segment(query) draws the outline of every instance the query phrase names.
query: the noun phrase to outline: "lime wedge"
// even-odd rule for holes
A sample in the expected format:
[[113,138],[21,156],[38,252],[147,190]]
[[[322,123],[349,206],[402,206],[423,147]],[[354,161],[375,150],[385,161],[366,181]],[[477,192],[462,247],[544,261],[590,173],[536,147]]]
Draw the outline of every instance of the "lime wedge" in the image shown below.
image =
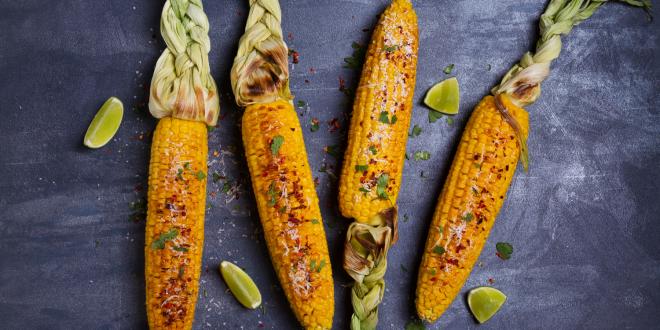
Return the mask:
[[94,149],[102,147],[110,141],[117,131],[121,123],[123,116],[123,104],[117,97],[110,97],[102,106],[94,117],[84,137],[84,145]]
[[446,114],[457,114],[459,110],[460,94],[458,80],[454,77],[452,77],[436,84],[428,91],[425,97],[424,102],[427,106],[436,111]]
[[242,305],[248,308],[254,309],[260,306],[262,301],[261,295],[256,285],[246,272],[234,264],[226,261],[223,261],[220,266],[220,271],[231,292]]
[[471,290],[468,295],[468,304],[472,313],[478,321],[479,323],[483,323],[490,319],[500,308],[503,305],[507,298],[501,291],[491,287],[478,287]]

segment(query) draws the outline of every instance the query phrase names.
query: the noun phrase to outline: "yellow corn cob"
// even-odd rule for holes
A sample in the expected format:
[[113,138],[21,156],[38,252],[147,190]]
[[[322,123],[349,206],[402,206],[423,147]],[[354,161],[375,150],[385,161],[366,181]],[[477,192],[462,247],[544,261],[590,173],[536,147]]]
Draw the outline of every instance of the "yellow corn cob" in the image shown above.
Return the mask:
[[[515,131],[498,110],[493,96],[487,96],[478,105],[468,121],[436,208],[431,225],[419,273],[416,297],[416,306],[418,314],[421,318],[430,321],[435,321],[451,303],[467,278],[484,245],[504,200],[506,192],[514,174],[521,150]],[[516,106],[504,95],[500,95],[502,103],[518,124],[525,139],[528,133],[528,114],[524,109]]]
[[319,206],[311,171],[308,162],[301,128],[295,110],[289,101],[277,101],[270,103],[249,105],[243,114],[242,132],[246,155],[264,234],[273,264],[281,284],[296,316],[304,327],[310,329],[331,329],[334,310],[334,292],[330,260]]
[[154,132],[149,172],[148,205],[145,246],[147,311],[149,327],[153,329],[191,329],[193,321],[198,290],[204,234],[204,223],[207,162],[207,129],[205,123],[167,117],[160,120]]
[[400,186],[407,139],[410,122],[416,70],[418,43],[418,31],[416,14],[409,0],[393,0],[390,6],[383,12],[375,29],[367,53],[354,103],[348,139],[339,186],[339,207],[343,216],[355,219],[347,231],[344,255],[344,268],[355,281],[352,290],[351,302],[354,310],[351,320],[351,329],[375,329],[378,321],[378,306],[383,298],[385,290],[384,277],[387,265],[387,252],[397,238],[397,208],[396,203]]
[[[551,62],[559,56],[561,49],[561,36],[569,33],[574,26],[587,19],[605,2],[588,0],[550,0],[540,20],[540,36],[535,53],[528,52],[505,75],[499,85],[490,90],[495,96],[486,96],[471,115],[463,135],[442,192],[433,218],[419,272],[416,296],[416,306],[418,314],[423,320],[434,321],[444,312],[462,287],[482,249],[504,200],[506,192],[512,179],[519,157],[526,171],[528,164],[526,142],[528,131],[528,114],[522,107],[531,104],[539,97],[542,83],[549,75]],[[650,1],[621,0],[631,5],[650,10]]]
[[167,0],[161,15],[161,33],[168,47],[163,52],[157,62],[150,88],[149,110],[154,117],[160,118],[153,135],[149,172],[148,203],[145,246],[146,305],[149,328],[154,329],[192,329],[201,267],[201,259],[203,247],[207,173],[207,125],[215,126],[219,112],[219,100],[215,83],[210,74],[208,59],[210,44],[208,37],[208,20],[203,11],[201,0]]
[[[411,114],[417,58],[418,40],[417,18],[409,0],[394,0],[382,15],[375,29],[369,46],[354,103],[348,139],[348,145],[345,153],[339,188],[339,207],[342,215],[362,223],[377,224],[382,220],[377,216],[395,205],[399,191]],[[378,180],[383,176],[381,183],[386,182],[383,188],[378,189]]]

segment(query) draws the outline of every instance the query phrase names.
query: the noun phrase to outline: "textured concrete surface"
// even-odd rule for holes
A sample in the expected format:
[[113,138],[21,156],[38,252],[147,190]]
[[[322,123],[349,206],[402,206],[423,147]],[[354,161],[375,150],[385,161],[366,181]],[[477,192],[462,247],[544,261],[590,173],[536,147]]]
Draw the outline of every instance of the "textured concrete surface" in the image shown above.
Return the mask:
[[[3,329],[145,329],[143,262],[143,221],[132,222],[129,204],[144,196],[151,131],[156,123],[146,111],[147,88],[157,57],[164,46],[157,31],[162,1],[0,1],[0,174],[0,317]],[[433,328],[655,329],[660,321],[660,174],[660,77],[659,20],[649,23],[641,11],[611,3],[564,40],[564,49],[538,102],[529,108],[532,131],[530,137],[531,171],[517,173],[504,206],[480,259],[484,266],[475,268],[463,290],[488,283],[489,278],[510,297],[499,314],[482,327],[474,323],[462,294]],[[416,271],[427,227],[461,131],[474,105],[520,56],[535,43],[538,17],[546,0],[475,0],[457,1],[417,0],[421,42],[413,123],[423,128],[422,135],[409,141],[408,151],[426,150],[432,153],[429,161],[406,161],[399,210],[410,220],[401,222],[399,243],[391,250],[386,294],[380,315],[382,329],[402,329],[414,316],[413,301]],[[207,217],[203,275],[194,328],[297,328],[297,324],[278,285],[265,248],[240,146],[238,122],[242,113],[232,104],[229,69],[247,13],[247,0],[204,1],[210,19],[213,48],[210,58],[214,75],[222,92],[224,118],[210,136],[209,147],[220,155],[211,159],[211,170],[223,171],[239,185],[240,199],[228,201],[220,183],[210,182]],[[336,168],[339,161],[323,153],[325,145],[343,145],[350,102],[338,89],[340,76],[349,87],[356,84],[357,72],[342,67],[343,58],[351,55],[351,42],[364,42],[386,0],[316,1],[282,1],[285,32],[289,46],[300,53],[300,63],[291,69],[292,91],[309,106],[299,111],[305,128],[313,116],[322,120],[319,132],[304,132],[311,163],[320,182],[318,189],[332,255],[336,297],[335,327],[346,329],[350,311],[348,279],[341,268],[342,242],[348,222],[335,211],[337,184],[321,167]],[[462,90],[461,112],[450,125],[443,119],[431,125],[420,99],[432,84],[446,77],[441,69],[453,62]],[[121,98],[126,106],[125,119],[115,140],[101,150],[83,148],[82,137],[97,108],[112,94]],[[265,308],[254,311],[243,309],[226,290],[217,270],[220,260],[233,260],[254,276],[263,294]],[[495,255],[495,242],[511,242],[516,250],[509,261],[500,261]],[[338,117],[342,128],[331,134],[326,122]]]

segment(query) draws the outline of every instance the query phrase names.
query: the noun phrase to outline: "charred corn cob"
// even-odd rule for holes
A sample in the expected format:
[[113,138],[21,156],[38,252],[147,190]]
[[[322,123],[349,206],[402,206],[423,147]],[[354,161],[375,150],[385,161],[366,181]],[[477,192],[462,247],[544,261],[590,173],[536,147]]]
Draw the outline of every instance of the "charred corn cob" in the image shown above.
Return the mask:
[[242,135],[253,188],[268,250],[281,285],[297,319],[306,329],[331,329],[334,311],[334,288],[327,244],[317,197],[311,171],[309,167],[301,127],[293,106],[288,84],[288,50],[283,40],[280,24],[281,18],[279,3],[275,0],[252,0],[245,33],[239,44],[239,49],[232,68],[232,86],[238,104],[246,107],[242,122]]
[[344,268],[355,281],[352,291],[352,301],[354,312],[351,322],[351,329],[375,329],[378,319],[378,306],[383,298],[387,251],[397,238],[397,211],[396,202],[400,186],[409,126],[411,117],[417,58],[418,32],[416,15],[409,0],[394,0],[381,16],[372,36],[354,103],[348,139],[348,146],[345,153],[339,188],[339,207],[343,216],[355,219],[348,231],[345,246]]
[[149,173],[148,204],[145,245],[146,304],[149,327],[153,329],[192,329],[201,267],[201,258],[203,249],[207,162],[207,125],[215,125],[218,117],[219,103],[215,83],[209,73],[207,54],[210,48],[208,37],[208,25],[200,0],[170,0],[165,3],[161,19],[161,32],[168,46],[158,60],[152,81],[149,106],[152,115],[160,119],[153,135]]
[[[463,134],[434,214],[419,271],[416,295],[416,310],[421,319],[433,322],[446,310],[460,290],[479,256],[503,202],[520,158],[526,171],[528,164],[526,142],[528,131],[528,114],[522,107],[534,102],[540,94],[540,84],[548,76],[551,62],[558,57],[561,49],[560,35],[569,33],[573,26],[586,19],[605,2],[586,0],[551,0],[541,19],[540,27],[541,35],[535,54],[528,52],[504,77],[501,84],[492,89],[493,96],[486,96],[473,112]],[[632,5],[646,7],[651,5],[645,1],[623,0]]]

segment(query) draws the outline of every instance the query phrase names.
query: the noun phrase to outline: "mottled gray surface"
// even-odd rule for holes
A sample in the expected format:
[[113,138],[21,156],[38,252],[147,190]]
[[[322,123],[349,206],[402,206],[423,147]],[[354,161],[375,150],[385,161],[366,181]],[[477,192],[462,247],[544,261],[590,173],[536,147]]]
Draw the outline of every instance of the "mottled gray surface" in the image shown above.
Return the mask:
[[[131,222],[128,204],[144,196],[151,131],[157,122],[146,113],[147,86],[163,44],[157,31],[162,1],[18,1],[0,0],[0,234],[0,321],[3,329],[137,329],[145,327],[143,264],[144,222]],[[607,6],[570,35],[538,102],[529,108],[532,129],[529,142],[532,163],[530,173],[518,172],[480,260],[484,266],[475,268],[463,291],[493,281],[509,298],[499,314],[480,328],[637,329],[657,328],[660,317],[660,77],[659,20],[649,23],[642,12],[616,4]],[[386,294],[380,315],[382,329],[401,329],[412,317],[416,270],[430,217],[462,129],[473,107],[535,40],[538,17],[546,1],[500,0],[458,1],[414,0],[419,17],[421,42],[413,123],[423,127],[423,134],[409,141],[408,151],[427,150],[433,155],[429,161],[407,161],[398,205],[409,221],[400,223],[400,242],[391,250]],[[208,199],[203,277],[194,328],[297,328],[269,263],[240,149],[239,112],[232,103],[228,72],[247,13],[247,1],[206,1],[214,47],[210,55],[212,70],[222,92],[224,118],[210,137],[210,150],[235,151],[213,159],[210,167],[240,181],[241,199],[227,203],[223,193]],[[318,190],[327,230],[336,282],[335,328],[346,328],[350,311],[348,279],[341,268],[342,241],[349,221],[337,215],[336,206],[337,183],[318,171],[324,163],[337,167],[337,160],[323,154],[324,145],[343,144],[350,103],[338,89],[340,76],[351,86],[356,84],[357,73],[342,67],[342,58],[351,55],[351,41],[367,42],[376,17],[388,1],[283,1],[284,30],[290,47],[300,52],[300,62],[291,71],[292,92],[310,105],[301,120],[306,128],[312,116],[323,120],[322,130],[304,133],[311,164],[320,180]],[[431,84],[445,78],[441,68],[453,62],[462,87],[462,111],[451,125],[442,120],[430,125],[420,99]],[[83,148],[82,137],[96,110],[110,94],[119,96],[126,105],[125,119],[115,140],[101,150]],[[262,291],[265,309],[252,311],[241,308],[227,291],[216,269],[221,259],[235,261],[253,275]],[[461,295],[433,328],[477,328]],[[504,262],[495,257],[495,242],[510,241],[516,249],[511,260]],[[330,134],[326,122],[340,117],[343,130]],[[208,192],[221,190],[222,185],[210,183]]]

